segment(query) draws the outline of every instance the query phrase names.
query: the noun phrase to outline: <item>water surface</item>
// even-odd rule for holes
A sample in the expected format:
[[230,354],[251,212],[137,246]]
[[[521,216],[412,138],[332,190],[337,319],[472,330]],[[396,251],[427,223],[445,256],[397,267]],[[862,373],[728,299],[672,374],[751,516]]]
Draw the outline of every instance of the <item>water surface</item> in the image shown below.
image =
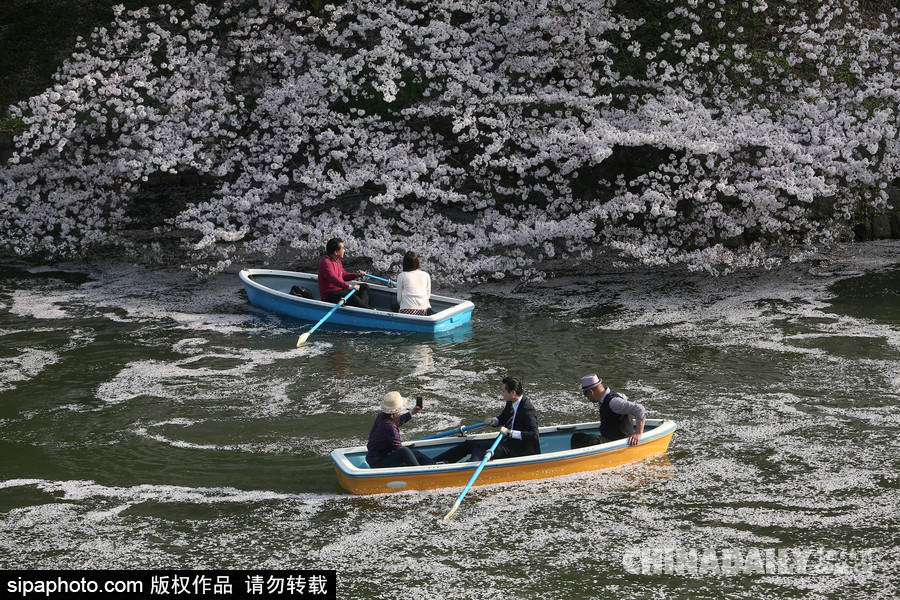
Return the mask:
[[[900,395],[900,243],[880,242],[848,247],[810,263],[719,278],[671,272],[626,271],[519,285],[491,284],[447,291],[475,301],[472,327],[436,337],[319,330],[302,349],[294,346],[303,324],[250,307],[234,273],[199,281],[189,274],[111,262],[61,263],[39,267],[9,263],[0,269],[0,568],[337,568],[342,598],[627,598],[897,597],[900,497],[897,399]],[[426,396],[427,410],[403,429],[406,440],[482,419],[500,411],[499,382],[507,373],[521,377],[544,425],[595,419],[595,413],[577,390],[580,376],[592,372],[645,406],[652,417],[675,419],[680,427],[667,454],[629,467],[544,481],[489,486],[473,489],[452,523],[440,522],[459,490],[354,497],[340,490],[327,455],[333,448],[364,443],[382,395],[390,390]],[[755,557],[778,551],[791,564],[791,552],[810,552],[807,573],[754,569]],[[716,557],[716,569],[675,572],[663,562],[675,554]],[[743,560],[736,572],[723,572],[730,551]]]

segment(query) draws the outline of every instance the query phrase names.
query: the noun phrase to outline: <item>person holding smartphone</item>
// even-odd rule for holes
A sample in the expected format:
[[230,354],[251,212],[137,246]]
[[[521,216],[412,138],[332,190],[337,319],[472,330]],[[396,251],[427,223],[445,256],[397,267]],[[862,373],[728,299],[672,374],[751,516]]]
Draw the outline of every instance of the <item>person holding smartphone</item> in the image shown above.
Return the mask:
[[412,416],[423,410],[423,401],[421,396],[416,397],[416,407],[411,411],[406,411],[407,401],[396,391],[385,393],[380,410],[376,418],[368,438],[366,460],[371,469],[408,466],[432,465],[436,462],[420,451],[403,446],[401,440],[399,428],[411,420]]

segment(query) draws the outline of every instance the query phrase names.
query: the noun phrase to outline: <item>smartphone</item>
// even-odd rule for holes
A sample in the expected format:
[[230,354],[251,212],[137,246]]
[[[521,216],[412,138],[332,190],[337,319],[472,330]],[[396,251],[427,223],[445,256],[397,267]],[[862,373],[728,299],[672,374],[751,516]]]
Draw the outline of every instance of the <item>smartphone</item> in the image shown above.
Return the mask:
[[419,409],[423,408],[423,398],[420,394],[419,396],[416,396],[416,405]]

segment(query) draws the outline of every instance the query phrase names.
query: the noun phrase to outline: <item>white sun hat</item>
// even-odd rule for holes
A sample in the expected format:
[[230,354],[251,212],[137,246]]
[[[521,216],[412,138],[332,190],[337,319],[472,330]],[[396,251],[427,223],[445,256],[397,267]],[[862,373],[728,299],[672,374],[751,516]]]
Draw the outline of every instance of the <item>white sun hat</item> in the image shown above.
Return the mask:
[[394,414],[406,408],[407,404],[407,400],[402,397],[398,391],[391,391],[384,395],[381,408],[381,412],[389,414]]

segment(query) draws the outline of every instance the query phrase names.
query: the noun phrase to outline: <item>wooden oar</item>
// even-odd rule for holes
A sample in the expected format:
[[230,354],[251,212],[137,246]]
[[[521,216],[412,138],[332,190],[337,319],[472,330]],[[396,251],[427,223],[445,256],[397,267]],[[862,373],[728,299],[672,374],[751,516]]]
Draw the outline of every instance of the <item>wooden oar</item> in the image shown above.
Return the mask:
[[501,432],[497,437],[465,487],[455,502],[451,509],[443,518],[446,523],[456,512],[465,496],[477,478],[488,461],[493,455],[495,450],[504,436]]
[[355,287],[345,296],[321,319],[311,328],[311,330],[301,335],[298,340],[297,347],[299,347],[303,345],[311,334],[320,326],[340,307],[346,302],[348,298],[356,292]]
[[477,428],[486,426],[485,422],[466,426],[461,426],[457,428],[440,433],[417,439],[416,442],[421,441],[440,438],[456,434],[462,435],[466,431]]

